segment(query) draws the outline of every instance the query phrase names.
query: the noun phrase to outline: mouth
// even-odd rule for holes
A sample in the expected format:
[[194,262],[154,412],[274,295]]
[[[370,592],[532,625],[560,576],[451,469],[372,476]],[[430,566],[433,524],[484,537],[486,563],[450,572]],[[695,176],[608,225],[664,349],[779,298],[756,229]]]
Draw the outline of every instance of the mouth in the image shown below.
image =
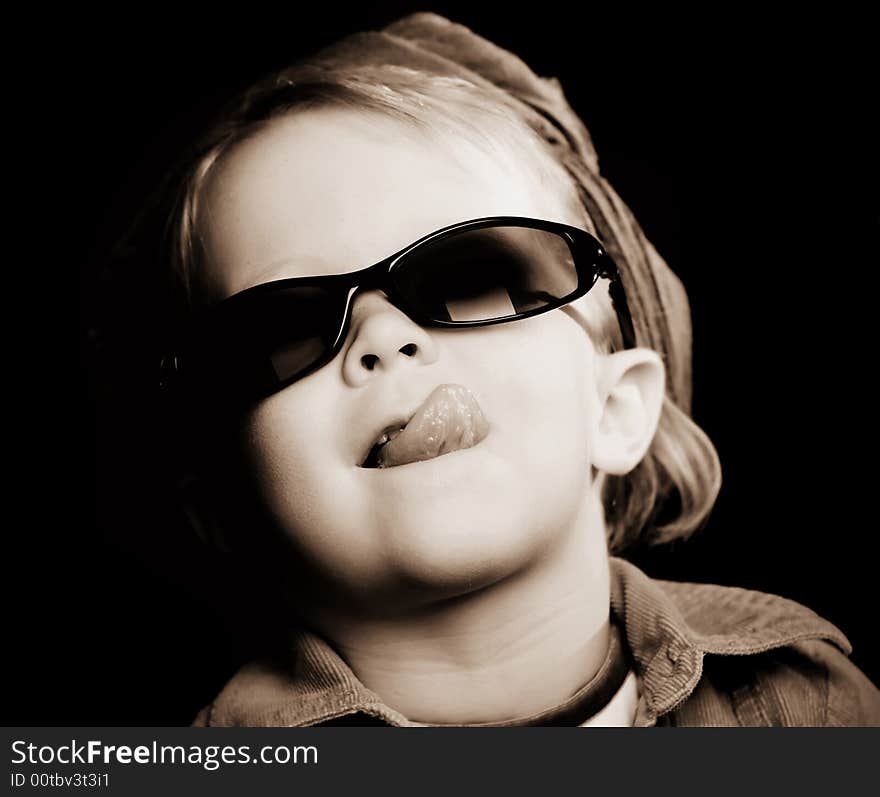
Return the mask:
[[406,426],[405,422],[403,425],[393,425],[386,428],[370,449],[366,457],[360,466],[363,468],[376,468],[381,467],[379,453],[385,445],[400,434]]
[[360,467],[375,469],[394,467],[435,458],[444,454],[472,447],[480,443],[488,435],[489,425],[475,396],[466,386],[455,384],[443,384],[436,387],[409,419],[396,421],[384,427],[362,459]]

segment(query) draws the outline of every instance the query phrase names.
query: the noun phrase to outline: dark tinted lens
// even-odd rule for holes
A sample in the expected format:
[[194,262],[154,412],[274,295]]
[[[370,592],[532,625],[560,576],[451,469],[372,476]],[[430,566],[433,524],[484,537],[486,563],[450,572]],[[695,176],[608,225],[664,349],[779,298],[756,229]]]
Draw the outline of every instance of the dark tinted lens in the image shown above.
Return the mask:
[[195,369],[203,386],[219,392],[218,401],[227,396],[236,400],[250,400],[269,393],[285,382],[310,368],[330,350],[337,336],[345,308],[346,292],[307,285],[260,292],[242,298],[240,302],[233,301],[202,330],[195,353]]
[[287,289],[275,295],[260,309],[261,319],[257,322],[261,329],[261,339],[258,343],[271,364],[273,372],[279,381],[284,381],[309,368],[329,350],[335,341],[341,323],[345,305],[345,294],[332,292],[316,287],[303,286]]
[[554,233],[522,227],[505,226],[461,232],[418,248],[406,257],[394,270],[395,286],[404,301],[426,319],[442,321],[473,321],[499,319],[538,309],[572,294],[578,288],[578,277],[570,247],[566,239]]

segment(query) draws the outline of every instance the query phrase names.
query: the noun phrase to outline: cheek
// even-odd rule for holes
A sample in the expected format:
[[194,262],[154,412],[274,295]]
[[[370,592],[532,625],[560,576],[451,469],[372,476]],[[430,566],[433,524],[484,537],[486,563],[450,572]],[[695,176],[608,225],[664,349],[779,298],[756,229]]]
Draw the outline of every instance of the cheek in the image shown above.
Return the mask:
[[495,328],[497,334],[493,340],[487,339],[488,354],[483,365],[487,395],[487,412],[522,467],[531,476],[548,472],[556,477],[568,467],[582,472],[580,465],[588,459],[594,403],[592,399],[594,352],[589,339],[574,321],[561,313],[550,313],[529,320]]
[[244,447],[258,496],[279,534],[292,545],[297,558],[305,562],[313,573],[326,581],[361,590],[374,588],[387,569],[383,564],[386,554],[381,544],[381,534],[370,521],[375,514],[372,498],[359,479],[359,471],[347,460],[346,417],[345,396],[341,395],[338,374],[331,368],[318,372],[262,402],[249,419]]
[[306,384],[293,386],[274,395],[261,403],[250,416],[243,442],[243,454],[252,474],[258,493],[273,514],[287,525],[291,522],[295,524],[316,512],[322,482],[326,482],[326,473],[322,478],[321,467],[333,445],[333,438],[336,433],[322,391],[304,389]]
[[250,468],[258,496],[279,534],[292,545],[297,558],[307,563],[313,574],[353,584],[364,582],[377,567],[375,554],[362,531],[351,478],[351,468],[338,468],[334,453],[334,436],[339,433],[333,421],[334,415],[320,395],[309,396],[307,390],[297,394],[283,391],[264,402],[251,416],[244,452]]

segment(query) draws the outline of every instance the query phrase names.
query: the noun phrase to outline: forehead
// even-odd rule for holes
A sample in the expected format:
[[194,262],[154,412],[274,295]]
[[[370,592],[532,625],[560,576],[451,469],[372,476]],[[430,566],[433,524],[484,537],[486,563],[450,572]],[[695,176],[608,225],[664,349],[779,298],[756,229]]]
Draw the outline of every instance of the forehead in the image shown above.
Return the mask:
[[466,140],[432,136],[388,118],[333,109],[295,113],[276,120],[226,153],[211,171],[202,189],[198,226],[206,254],[205,275],[212,292],[219,299],[268,280],[307,275],[339,273],[371,265],[431,231],[459,221],[491,215],[521,215],[577,223],[557,183],[539,177],[533,164],[525,165],[501,146],[495,152]]

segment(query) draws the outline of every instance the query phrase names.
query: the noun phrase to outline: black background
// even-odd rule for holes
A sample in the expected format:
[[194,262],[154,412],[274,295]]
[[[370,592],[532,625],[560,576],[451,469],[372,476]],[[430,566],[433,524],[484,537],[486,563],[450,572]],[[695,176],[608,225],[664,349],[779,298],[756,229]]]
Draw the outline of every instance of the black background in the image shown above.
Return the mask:
[[[696,17],[665,9],[647,15],[543,2],[529,8],[439,2],[430,6],[515,52],[540,74],[557,76],[593,135],[603,171],[690,292],[694,326],[694,416],[719,449],[726,481],[707,528],[690,541],[638,556],[638,562],[653,576],[730,584],[773,592],[801,601],[841,627],[854,644],[853,660],[880,681],[880,649],[875,638],[877,527],[871,508],[875,490],[874,427],[872,272],[877,268],[876,160],[861,112],[868,102],[858,42],[860,20],[744,18],[745,8]],[[7,259],[7,317],[12,320],[7,365],[10,484],[4,564],[8,614],[3,724],[185,725],[247,656],[261,622],[250,613],[247,579],[234,579],[232,565],[197,542],[172,503],[148,379],[138,373],[146,348],[134,341],[128,374],[105,375],[94,320],[110,252],[181,147],[232,90],[345,33],[385,24],[423,4],[385,2],[280,13],[238,8],[235,18],[186,20],[147,10],[52,20],[52,37],[21,33],[30,48],[11,77],[17,92],[7,102],[17,143],[7,148],[7,171],[23,181],[7,190],[19,210],[7,233],[17,256]],[[116,322],[149,338],[151,282],[135,271],[120,279],[126,291]],[[66,368],[75,279],[79,273],[79,367]]]

